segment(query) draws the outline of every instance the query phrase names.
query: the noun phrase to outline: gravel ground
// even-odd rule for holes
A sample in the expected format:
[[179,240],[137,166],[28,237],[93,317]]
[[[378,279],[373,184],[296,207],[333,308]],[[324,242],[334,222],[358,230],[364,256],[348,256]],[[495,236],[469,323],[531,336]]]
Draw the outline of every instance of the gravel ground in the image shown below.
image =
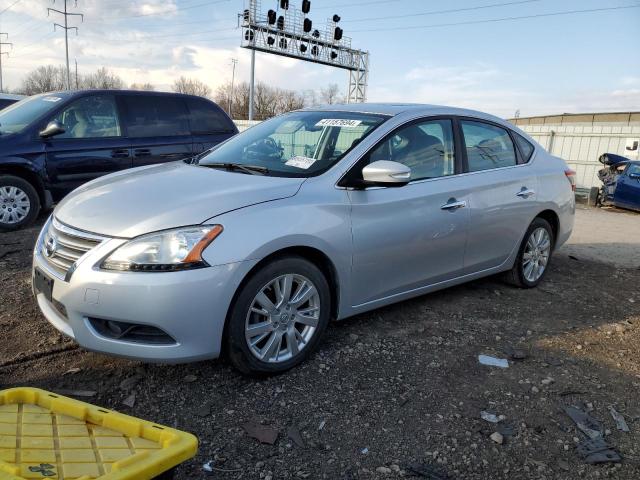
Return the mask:
[[[424,478],[475,479],[640,479],[640,316],[639,271],[640,214],[579,209],[575,237],[557,253],[541,287],[525,291],[509,287],[493,276],[368,313],[331,326],[320,350],[307,363],[284,375],[260,380],[243,377],[222,361],[174,366],[143,364],[86,352],[58,334],[39,313],[30,294],[30,254],[39,226],[18,233],[0,234],[0,387],[33,386],[55,391],[92,390],[97,394],[83,400],[195,433],[201,441],[198,456],[177,469],[176,478],[265,479],[357,479],[410,477],[410,465],[423,467]],[[562,405],[578,405],[604,424],[606,439],[625,457],[623,463],[594,466],[582,462],[575,445],[584,438],[562,409]],[[478,364],[478,354],[527,357],[510,361],[507,370]],[[246,422],[254,422],[267,433],[278,434],[273,445],[259,442],[245,433]],[[618,431],[609,411],[610,405],[625,416],[631,432]],[[480,419],[482,410],[506,417],[497,425]],[[202,464],[212,460],[213,474],[203,473]],[[121,403],[135,392],[135,405],[131,408]],[[503,434],[502,444],[491,439],[497,430]]]

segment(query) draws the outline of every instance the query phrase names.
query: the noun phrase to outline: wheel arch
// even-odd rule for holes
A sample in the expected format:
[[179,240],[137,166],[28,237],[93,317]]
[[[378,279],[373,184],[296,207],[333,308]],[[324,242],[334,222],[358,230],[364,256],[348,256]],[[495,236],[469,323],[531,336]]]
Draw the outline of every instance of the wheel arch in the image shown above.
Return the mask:
[[554,210],[550,209],[547,209],[540,212],[535,218],[541,218],[547,221],[551,225],[553,234],[554,248],[557,241],[560,228],[560,222],[558,214]]
[[23,179],[31,184],[37,192],[41,206],[44,207],[47,203],[45,188],[41,178],[38,173],[23,165],[17,164],[2,164],[0,167],[0,175],[12,175]]

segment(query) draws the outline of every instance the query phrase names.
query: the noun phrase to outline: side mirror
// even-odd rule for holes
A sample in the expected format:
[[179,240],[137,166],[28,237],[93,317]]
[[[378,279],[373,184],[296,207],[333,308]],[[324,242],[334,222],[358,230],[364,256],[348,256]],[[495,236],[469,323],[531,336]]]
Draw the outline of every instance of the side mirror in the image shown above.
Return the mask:
[[405,185],[410,182],[411,172],[411,168],[398,162],[383,160],[378,160],[364,167],[362,171],[362,175],[365,185],[379,186],[396,187]]
[[41,138],[50,138],[57,135],[61,134],[65,132],[65,128],[59,122],[53,121],[48,124],[39,134]]

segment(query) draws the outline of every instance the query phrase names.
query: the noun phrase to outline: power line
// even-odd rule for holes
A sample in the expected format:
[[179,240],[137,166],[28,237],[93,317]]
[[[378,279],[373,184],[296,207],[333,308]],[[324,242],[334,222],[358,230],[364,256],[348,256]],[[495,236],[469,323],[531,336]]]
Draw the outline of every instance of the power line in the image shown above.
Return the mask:
[[0,15],[12,8],[14,6],[22,0],[17,0],[12,3],[12,4],[0,11]]
[[319,10],[324,10],[338,8],[342,9],[345,8],[360,6],[378,4],[387,4],[402,1],[400,0],[371,0],[373,1],[368,1],[345,4],[346,3],[340,3],[313,8],[314,11]]
[[163,11],[146,13],[141,14],[110,17],[102,19],[103,21],[107,21],[129,19],[145,17],[159,15],[171,14],[182,11],[201,7],[219,4],[231,1],[232,0],[215,0],[193,5],[191,5],[179,8],[173,9],[168,9]]
[[584,13],[619,10],[635,8],[640,8],[640,4],[623,6],[599,8],[595,9],[575,10],[537,14],[481,20],[474,20],[470,21],[446,23],[423,25],[388,27],[372,29],[351,30],[351,32],[368,32],[391,31],[434,28],[475,24],[492,23],[504,21],[509,21],[556,16],[560,16],[573,14]]
[[[134,36],[133,40],[142,40],[155,38],[178,37],[184,37],[196,35],[216,33],[226,31],[237,30],[237,27],[230,28],[222,29],[207,30],[203,30],[194,32],[182,33],[168,34],[164,34],[144,35]],[[96,38],[105,39],[104,35],[93,35],[84,35],[85,37],[92,38]],[[212,38],[212,40],[216,40],[229,39],[233,38],[237,39],[239,37],[236,36],[232,37]],[[117,41],[122,41],[122,38]]]
[[439,14],[454,13],[500,7],[538,2],[542,0],[520,0],[518,1],[514,1],[503,3],[499,3],[487,5],[471,7],[451,9],[430,11],[399,15],[393,15],[381,17],[374,17],[351,19],[344,20],[345,22],[352,23],[366,21],[385,20],[421,16],[434,15]]

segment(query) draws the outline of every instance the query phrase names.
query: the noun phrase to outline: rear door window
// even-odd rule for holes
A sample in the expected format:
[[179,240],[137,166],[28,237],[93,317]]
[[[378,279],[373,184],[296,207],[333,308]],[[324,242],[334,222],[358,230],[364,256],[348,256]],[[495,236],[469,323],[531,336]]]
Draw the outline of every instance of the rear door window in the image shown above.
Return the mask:
[[154,96],[132,95],[123,97],[125,106],[128,137],[156,137],[189,135],[188,113],[185,105],[181,98],[166,96]]
[[517,159],[513,143],[507,130],[503,128],[487,123],[477,121],[461,120],[461,125],[466,147],[469,172],[481,171],[504,167],[513,166],[517,165]]
[[191,132],[194,134],[230,133],[235,131],[234,126],[225,114],[215,105],[210,102],[203,99],[193,98],[187,98],[186,101],[190,114]]

